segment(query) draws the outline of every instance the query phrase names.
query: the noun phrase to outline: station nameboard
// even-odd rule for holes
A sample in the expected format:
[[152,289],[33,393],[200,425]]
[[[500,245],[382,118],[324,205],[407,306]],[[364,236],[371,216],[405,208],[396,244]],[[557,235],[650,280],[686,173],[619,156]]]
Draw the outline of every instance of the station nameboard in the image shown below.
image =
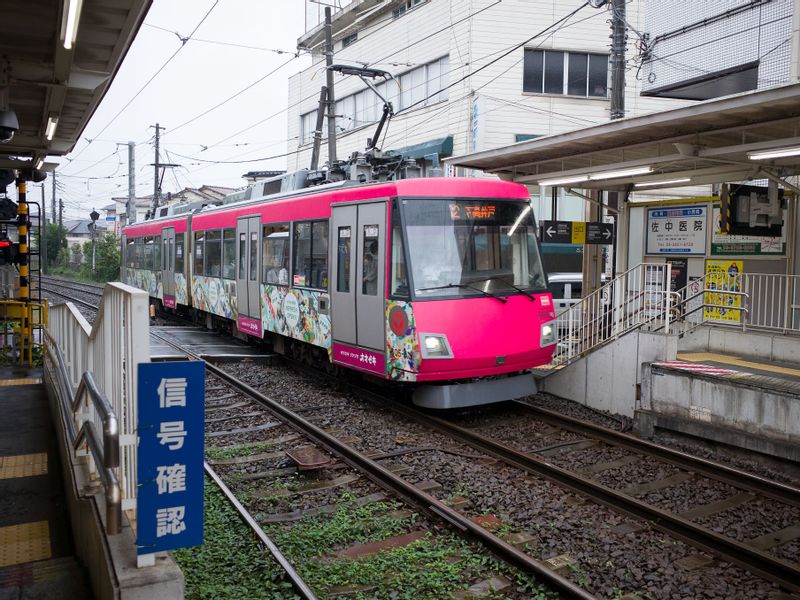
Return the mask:
[[654,208],[648,208],[646,226],[646,255],[705,255],[706,249],[707,205],[702,205],[691,206]]
[[203,544],[204,433],[204,401],[205,365],[201,360],[180,362],[142,363],[138,367],[137,527],[137,555]]

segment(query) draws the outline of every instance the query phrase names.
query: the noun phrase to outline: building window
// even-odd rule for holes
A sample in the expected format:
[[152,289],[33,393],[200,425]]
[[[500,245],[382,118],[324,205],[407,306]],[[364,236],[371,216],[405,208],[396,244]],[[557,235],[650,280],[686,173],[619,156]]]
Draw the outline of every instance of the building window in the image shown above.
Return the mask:
[[299,222],[294,224],[293,238],[294,246],[294,259],[293,286],[321,289],[326,289],[328,280],[327,264],[328,250],[328,221]]
[[401,5],[392,10],[392,14],[394,18],[398,18],[404,15],[408,11],[417,5],[422,3],[425,0],[405,0]]
[[342,38],[342,48],[345,48],[351,45],[357,41],[358,34],[359,33],[355,32]]
[[302,115],[301,117],[299,142],[301,145],[313,142],[316,120],[317,109]]
[[526,49],[524,55],[523,92],[540,93],[590,97],[607,97],[608,81],[608,55],[600,54]]
[[515,134],[515,143],[536,139],[543,136],[537,134]]

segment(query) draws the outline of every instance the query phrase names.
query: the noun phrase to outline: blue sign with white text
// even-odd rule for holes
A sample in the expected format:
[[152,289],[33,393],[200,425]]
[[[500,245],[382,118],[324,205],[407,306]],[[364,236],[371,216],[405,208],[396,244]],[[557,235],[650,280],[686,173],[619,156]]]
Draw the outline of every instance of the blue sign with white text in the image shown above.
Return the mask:
[[203,544],[204,422],[205,364],[200,361],[183,362],[141,363],[138,367],[137,533],[137,554],[144,554]]

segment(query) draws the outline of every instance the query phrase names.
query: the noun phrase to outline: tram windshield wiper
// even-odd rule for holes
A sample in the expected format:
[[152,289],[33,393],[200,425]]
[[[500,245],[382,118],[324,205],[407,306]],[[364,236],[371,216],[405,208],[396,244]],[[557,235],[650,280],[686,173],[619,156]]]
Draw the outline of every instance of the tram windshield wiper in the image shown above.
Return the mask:
[[463,288],[475,290],[488,297],[494,298],[502,303],[506,303],[507,299],[497,295],[488,292],[478,287],[473,286],[468,283],[450,283],[445,285],[422,288],[417,288],[415,292],[438,290],[442,289],[455,288],[463,289]]
[[483,278],[481,279],[473,280],[473,282],[484,282],[489,281],[496,280],[500,281],[505,284],[528,297],[531,301],[535,302],[536,300],[535,296],[532,293],[525,290],[508,281],[504,277],[494,276]]

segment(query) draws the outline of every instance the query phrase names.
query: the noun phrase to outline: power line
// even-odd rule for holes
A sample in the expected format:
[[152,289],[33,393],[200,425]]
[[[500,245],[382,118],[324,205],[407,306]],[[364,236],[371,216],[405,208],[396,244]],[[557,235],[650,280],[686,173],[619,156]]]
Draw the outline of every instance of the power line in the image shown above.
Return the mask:
[[[111,126],[116,120],[136,99],[176,56],[185,47],[186,43],[194,34],[205,21],[217,5],[219,4],[220,0],[214,0],[213,4],[208,10],[189,35],[176,50],[161,66],[134,95],[112,118],[97,134],[99,136]],[[89,143],[75,156],[80,156],[91,144],[93,140],[89,140]]]

